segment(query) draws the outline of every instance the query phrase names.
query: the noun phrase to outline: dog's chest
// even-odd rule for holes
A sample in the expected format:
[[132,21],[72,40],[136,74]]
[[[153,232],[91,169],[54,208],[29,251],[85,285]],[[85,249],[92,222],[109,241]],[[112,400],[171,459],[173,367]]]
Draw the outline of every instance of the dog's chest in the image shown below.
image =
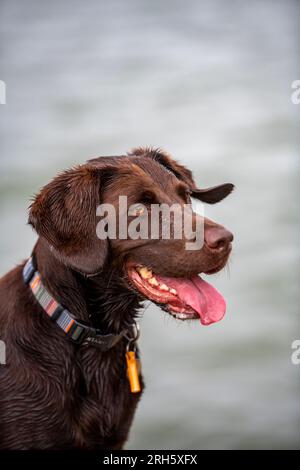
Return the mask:
[[[72,431],[77,447],[89,447],[94,445],[113,446],[126,439],[141,393],[131,393],[127,372],[125,354],[99,353],[96,348],[89,348],[81,357],[75,378],[73,397],[75,409],[72,421]],[[141,387],[143,388],[143,382],[140,374]]]
[[[23,368],[18,367],[13,361],[3,371],[0,384],[0,426],[1,430],[0,443],[3,447],[14,449],[22,442],[22,448],[59,449],[87,449],[120,448],[126,440],[141,393],[131,393],[126,371],[125,348],[101,353],[94,347],[75,349],[66,341],[58,344],[42,356],[37,354],[34,363],[23,356]],[[10,357],[14,357],[13,351],[10,351]],[[14,403],[21,403],[17,408]],[[10,401],[5,400],[10,395]],[[31,432],[27,432],[30,425]]]

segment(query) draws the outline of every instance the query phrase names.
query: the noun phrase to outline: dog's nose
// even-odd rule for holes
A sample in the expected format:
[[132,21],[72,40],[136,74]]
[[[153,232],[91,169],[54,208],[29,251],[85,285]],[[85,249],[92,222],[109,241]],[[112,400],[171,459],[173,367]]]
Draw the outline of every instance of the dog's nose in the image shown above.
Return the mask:
[[229,243],[233,241],[233,234],[229,231],[223,227],[210,227],[205,230],[204,237],[204,239],[207,245],[210,249],[219,250],[220,250],[224,249],[228,247]]

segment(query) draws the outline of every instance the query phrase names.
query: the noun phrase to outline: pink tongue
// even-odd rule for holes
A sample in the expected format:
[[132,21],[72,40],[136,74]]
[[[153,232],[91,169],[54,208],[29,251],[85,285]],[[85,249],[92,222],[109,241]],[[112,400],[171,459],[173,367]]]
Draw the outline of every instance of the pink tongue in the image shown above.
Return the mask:
[[226,308],[226,303],[222,295],[211,285],[198,276],[194,276],[192,279],[176,278],[172,278],[160,277],[169,287],[176,289],[178,297],[186,304],[190,306],[199,314],[200,320],[203,325],[208,325],[221,320],[225,314]]

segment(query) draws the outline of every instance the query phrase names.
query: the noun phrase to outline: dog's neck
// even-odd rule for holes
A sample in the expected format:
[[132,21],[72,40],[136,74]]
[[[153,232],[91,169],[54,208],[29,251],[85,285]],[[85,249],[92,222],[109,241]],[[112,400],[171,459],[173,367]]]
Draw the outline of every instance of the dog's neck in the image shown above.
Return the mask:
[[130,290],[126,286],[119,271],[112,267],[105,269],[98,275],[88,278],[70,268],[56,258],[49,246],[43,239],[39,238],[34,250],[37,268],[40,273],[42,281],[53,297],[61,304],[70,311],[77,320],[85,321],[92,326],[100,329],[104,334],[111,333],[116,333],[132,324],[133,320],[137,317],[137,312],[140,306],[140,302],[136,294]]

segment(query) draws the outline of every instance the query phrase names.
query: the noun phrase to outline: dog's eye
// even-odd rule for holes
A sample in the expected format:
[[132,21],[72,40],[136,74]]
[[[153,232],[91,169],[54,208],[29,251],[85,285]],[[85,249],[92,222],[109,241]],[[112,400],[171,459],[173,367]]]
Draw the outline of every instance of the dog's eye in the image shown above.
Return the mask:
[[133,217],[139,217],[144,215],[147,211],[147,209],[144,204],[138,203],[131,205],[128,210],[128,216]]
[[140,204],[136,205],[135,211],[135,215],[138,216],[142,216],[145,212],[146,210],[144,206]]

